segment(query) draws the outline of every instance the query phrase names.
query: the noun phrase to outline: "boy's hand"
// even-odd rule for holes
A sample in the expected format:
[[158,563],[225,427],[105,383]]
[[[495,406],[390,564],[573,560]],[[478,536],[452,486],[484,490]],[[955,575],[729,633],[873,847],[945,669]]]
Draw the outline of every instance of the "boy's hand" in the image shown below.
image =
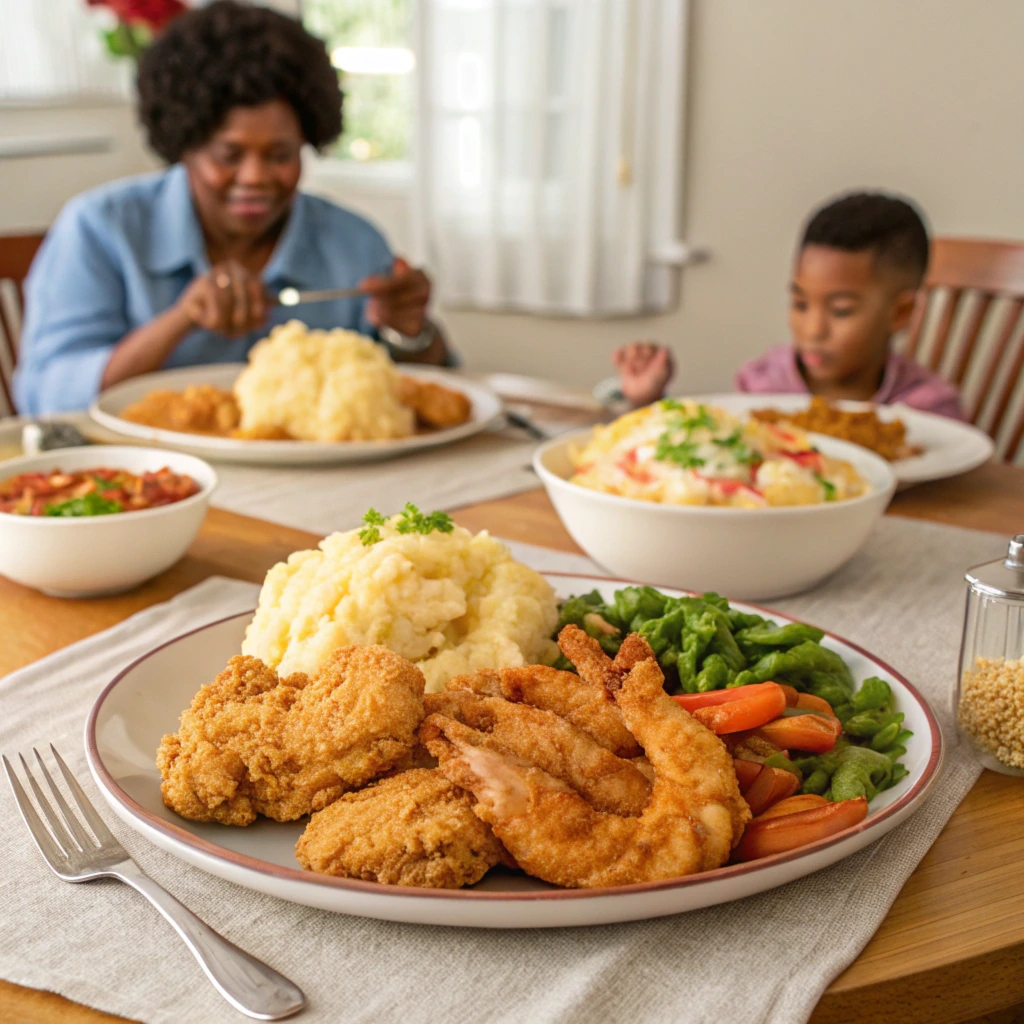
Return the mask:
[[674,370],[671,354],[667,347],[646,341],[628,343],[613,352],[613,362],[619,373],[621,390],[628,401],[635,407],[646,405],[662,397]]

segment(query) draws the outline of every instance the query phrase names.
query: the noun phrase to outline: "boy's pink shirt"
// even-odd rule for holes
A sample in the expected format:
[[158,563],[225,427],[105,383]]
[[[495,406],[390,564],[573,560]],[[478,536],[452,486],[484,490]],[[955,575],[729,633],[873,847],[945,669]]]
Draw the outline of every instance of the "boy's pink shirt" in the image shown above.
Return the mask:
[[[892,352],[888,359],[880,388],[870,401],[879,404],[901,403],[925,412],[933,413],[962,421],[966,418],[960,405],[958,391],[954,386],[933,372],[905,357]],[[791,346],[783,345],[772,349],[764,355],[742,365],[737,372],[734,385],[740,392],[763,393],[810,393],[798,367],[795,349]]]

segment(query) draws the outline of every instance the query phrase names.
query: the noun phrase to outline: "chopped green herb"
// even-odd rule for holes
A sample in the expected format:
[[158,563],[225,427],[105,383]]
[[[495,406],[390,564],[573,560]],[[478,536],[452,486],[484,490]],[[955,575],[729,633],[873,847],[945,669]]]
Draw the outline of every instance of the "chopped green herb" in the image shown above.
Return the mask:
[[359,538],[364,546],[369,546],[376,543],[381,540],[379,527],[387,523],[387,518],[383,515],[371,507],[361,519],[366,525],[359,532]]
[[412,503],[407,503],[399,516],[396,526],[397,531],[401,534],[417,533],[425,535],[435,531],[445,533],[451,533],[454,528],[454,524],[450,516],[440,511],[435,511],[428,514],[421,513],[419,509]]
[[836,500],[837,490],[834,484],[833,484],[818,473],[814,473],[814,477],[824,490],[824,497],[826,502],[832,501]]
[[123,505],[115,500],[105,498],[95,492],[91,492],[79,497],[47,506],[44,513],[48,516],[57,517],[79,517],[109,514],[123,512]]
[[662,409],[666,411],[681,412],[686,410],[685,404],[674,398],[669,397],[664,399],[659,403]]
[[[393,526],[399,534],[407,534],[416,533],[425,535],[434,532],[451,533],[455,526],[450,516],[438,510],[425,515],[413,503],[407,503],[402,511],[397,516]],[[363,517],[362,521],[366,524],[359,532],[359,538],[364,546],[373,545],[382,539],[379,528],[389,522],[388,518],[372,508]]]
[[666,432],[658,438],[655,454],[655,458],[662,461],[670,461],[674,462],[683,468],[696,468],[704,465],[706,460],[696,454],[697,446],[694,442],[685,441],[673,444],[670,432]]
[[726,438],[714,438],[713,443],[730,450],[736,460],[742,464],[751,464],[760,461],[760,456],[742,442],[741,430],[737,429]]
[[98,475],[91,475],[91,479],[96,483],[100,490],[110,490],[114,489],[118,486],[115,482]]
[[711,430],[715,429],[716,423],[707,406],[700,404],[696,415],[683,418],[679,426],[688,432],[695,429],[704,428]]

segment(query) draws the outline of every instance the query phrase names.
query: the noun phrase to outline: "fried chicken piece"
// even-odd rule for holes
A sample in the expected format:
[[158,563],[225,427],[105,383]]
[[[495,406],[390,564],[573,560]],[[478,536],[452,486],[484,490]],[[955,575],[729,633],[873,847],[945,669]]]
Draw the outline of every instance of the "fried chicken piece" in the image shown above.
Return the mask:
[[461,727],[449,726],[449,735],[458,734],[460,738],[476,747],[513,755],[525,759],[568,784],[599,810],[622,815],[639,815],[649,798],[650,783],[645,775],[629,761],[617,757],[586,733],[552,712],[466,691],[447,691],[424,696],[425,714],[444,716]]
[[296,857],[303,868],[335,876],[368,880],[385,884],[439,888],[456,888],[477,883],[491,867],[504,860],[504,852],[488,826],[472,813],[473,796],[450,782],[438,770],[421,768],[400,773],[361,790],[346,794],[325,809],[314,814],[296,846]]
[[155,390],[126,408],[121,414],[122,418],[145,425],[176,431],[227,436],[240,422],[240,411],[233,393],[219,390],[210,384],[188,385],[182,392],[167,390]]
[[354,646],[337,649],[312,679],[299,673],[283,678],[255,657],[235,656],[213,682],[202,687],[182,715],[179,732],[164,736],[157,755],[164,804],[187,819],[245,826],[261,814],[279,821],[290,821],[327,806],[347,791],[363,785],[410,757],[423,716],[424,677],[416,666],[382,646]]
[[468,421],[472,412],[472,404],[469,398],[461,392],[432,382],[419,380],[404,375],[399,378],[399,402],[413,409],[420,424],[433,429],[445,429],[460,425]]
[[924,450],[919,446],[911,446],[906,439],[906,429],[902,420],[882,420],[874,409],[854,410],[842,409],[820,396],[813,396],[808,407],[803,410],[782,411],[770,408],[751,411],[751,418],[770,424],[789,423],[804,430],[833,436],[870,449],[889,461],[893,461],[919,454]]
[[608,686],[627,726],[646,752],[655,773],[651,796],[639,818],[600,812],[567,784],[528,760],[479,746],[458,721],[439,714],[430,715],[419,732],[422,741],[440,761],[440,769],[450,781],[474,793],[474,812],[493,827],[494,833],[526,872],[551,883],[569,887],[604,887],[673,878],[721,866],[741,837],[750,812],[739,791],[730,755],[721,740],[676,704],[664,691],[664,678],[652,651],[638,634],[627,638],[621,663],[615,664],[601,650],[599,644],[576,626],[566,626],[559,638],[560,646],[585,677]]
[[604,686],[573,673],[539,665],[499,669],[484,669],[475,673],[453,677],[446,685],[447,691],[466,690],[483,695],[499,697],[555,713],[592,737],[596,742],[621,758],[633,758],[641,753],[640,747],[624,723],[622,715]]

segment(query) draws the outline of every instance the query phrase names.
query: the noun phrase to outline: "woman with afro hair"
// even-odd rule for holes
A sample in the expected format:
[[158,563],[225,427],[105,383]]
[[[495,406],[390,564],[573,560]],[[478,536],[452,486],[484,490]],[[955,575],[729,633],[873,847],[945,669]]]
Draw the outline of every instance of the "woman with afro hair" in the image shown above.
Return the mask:
[[35,414],[85,408],[101,389],[137,375],[169,367],[245,360],[248,350],[272,327],[292,317],[271,298],[283,288],[320,289],[359,286],[361,297],[302,306],[298,315],[311,327],[352,329],[391,341],[420,361],[443,363],[448,358],[443,338],[425,317],[431,287],[427,276],[392,254],[382,235],[361,216],[298,190],[303,145],[320,150],[337,138],[342,127],[340,85],[323,44],[296,21],[275,11],[232,0],[218,0],[178,17],[143,56],[138,73],[139,115],[153,149],[170,164],[164,171],[111,183],[77,197],[62,210],[38,253],[26,283],[26,314],[14,391],[20,411]]

